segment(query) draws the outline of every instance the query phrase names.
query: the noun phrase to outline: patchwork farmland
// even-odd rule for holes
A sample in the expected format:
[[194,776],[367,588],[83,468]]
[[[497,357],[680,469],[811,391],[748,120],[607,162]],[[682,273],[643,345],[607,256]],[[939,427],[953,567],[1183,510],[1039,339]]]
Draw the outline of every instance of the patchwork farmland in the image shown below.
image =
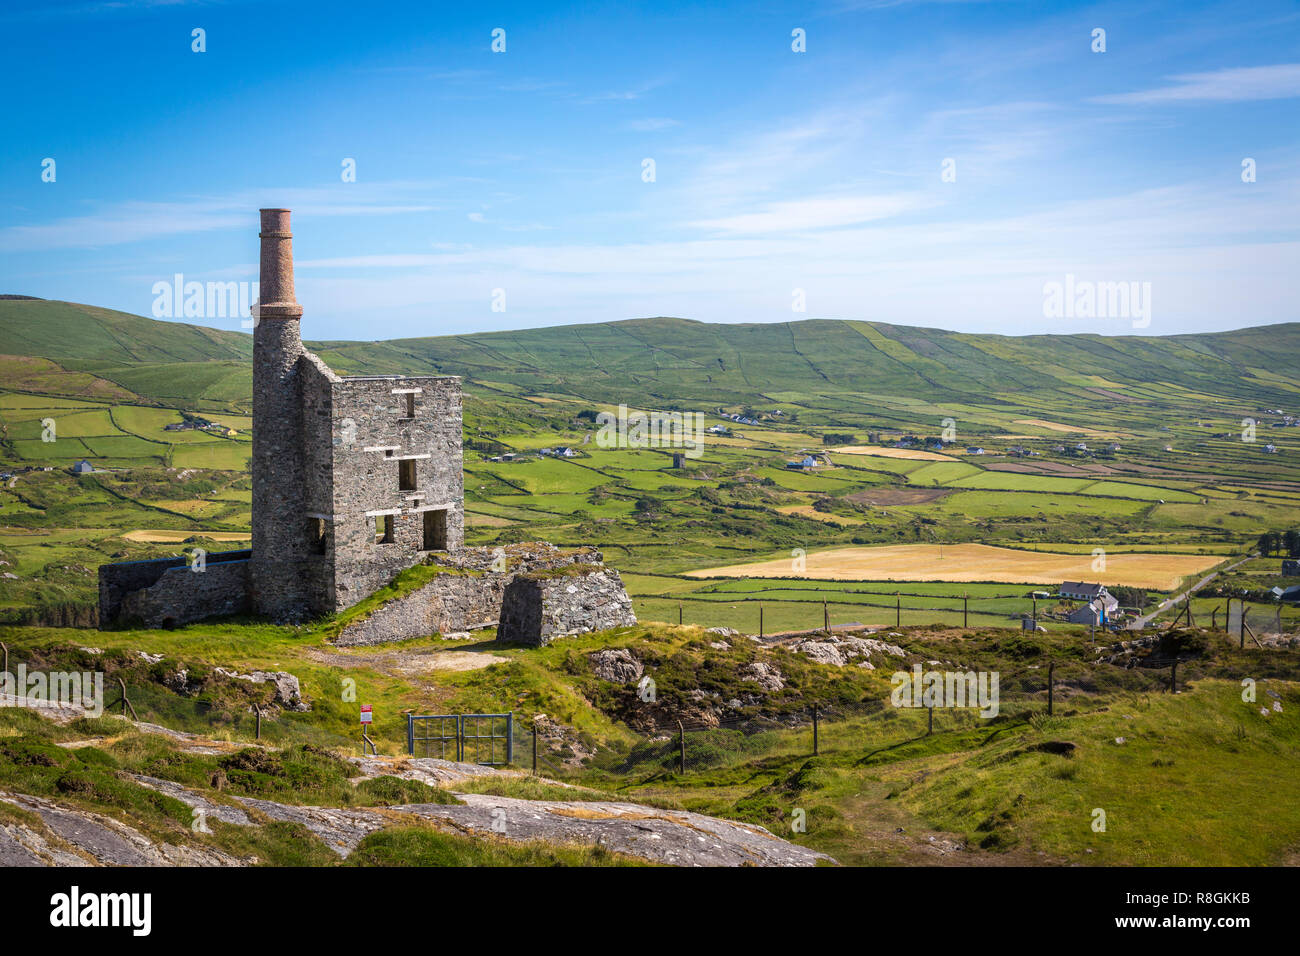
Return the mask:
[[[1267,364],[1297,348],[1297,326],[1130,342],[1169,366],[1157,380],[1143,363],[1120,361],[1103,376],[1071,336],[1032,340],[933,332],[967,358],[943,368],[927,364],[912,330],[858,323],[796,322],[781,341],[775,326],[731,327],[658,319],[593,326],[387,343],[317,343],[320,355],[348,375],[412,369],[460,374],[465,378],[467,543],[488,545],[541,537],[561,545],[596,542],[627,575],[638,613],[645,619],[756,628],[790,630],[837,622],[981,624],[1013,627],[1036,610],[1032,595],[1072,577],[1148,590],[1152,604],[1210,568],[1253,550],[1261,533],[1289,528],[1300,504],[1300,434],[1283,414],[1298,387],[1267,373]],[[249,535],[247,337],[63,303],[0,301],[4,378],[0,415],[0,551],[7,575],[0,583],[0,607],[14,615],[49,605],[93,604],[93,567],[104,560],[171,555],[195,546],[228,547]],[[603,447],[595,418],[623,402],[634,410],[703,411],[710,426],[700,454],[675,467],[672,447]],[[761,389],[727,363],[742,328],[748,360],[772,369]],[[812,378],[787,372],[791,335],[802,356],[822,373]],[[1281,581],[1275,557],[1252,582],[1260,593]],[[662,360],[650,369],[639,358],[644,341],[653,341]],[[505,342],[533,363],[509,366],[500,359]],[[1242,419],[1258,420],[1259,441],[1242,442]],[[175,429],[188,418],[219,423],[224,429]],[[1185,340],[1219,365],[1182,358]],[[723,372],[705,372],[708,355],[722,356]],[[67,469],[84,458],[95,470],[75,476]],[[1105,570],[1093,570],[1096,549],[1106,552]],[[45,421],[54,420],[54,441],[42,441]],[[804,554],[804,571],[790,572],[794,554]],[[572,458],[540,454],[569,446]],[[186,360],[169,364],[157,345]],[[1099,387],[1126,400],[1101,401]]]

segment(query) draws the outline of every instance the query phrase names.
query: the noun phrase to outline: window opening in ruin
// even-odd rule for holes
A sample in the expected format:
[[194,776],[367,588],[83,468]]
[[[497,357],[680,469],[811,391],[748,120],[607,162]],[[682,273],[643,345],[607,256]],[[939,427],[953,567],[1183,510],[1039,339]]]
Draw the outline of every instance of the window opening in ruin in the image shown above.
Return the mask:
[[423,550],[447,550],[447,514],[444,509],[423,511]]
[[416,490],[417,486],[416,467],[416,460],[412,459],[400,460],[398,470],[399,490],[408,491]]
[[390,514],[386,515],[379,515],[375,517],[376,527],[376,543],[381,544],[394,543],[394,516]]
[[319,555],[326,555],[328,546],[326,522],[323,518],[309,518],[309,537],[312,553]]
[[402,417],[406,419],[413,419],[415,416],[415,394],[412,392],[407,392],[402,397],[404,400],[404,413]]

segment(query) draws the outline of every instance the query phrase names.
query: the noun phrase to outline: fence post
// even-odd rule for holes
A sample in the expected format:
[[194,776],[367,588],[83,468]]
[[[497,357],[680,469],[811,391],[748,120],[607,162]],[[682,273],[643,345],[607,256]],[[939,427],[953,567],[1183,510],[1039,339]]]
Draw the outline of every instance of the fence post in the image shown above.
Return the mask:
[[9,651],[7,646],[4,642],[0,642],[0,647],[3,651],[3,674],[9,674]]
[[414,714],[407,713],[407,732],[408,754],[414,755]]
[[1247,606],[1244,599],[1239,599],[1241,606],[1241,614],[1239,628],[1240,644],[1240,648],[1244,650],[1244,641],[1246,630],[1247,610]]
[[508,712],[507,717],[507,765],[513,764],[513,751],[514,747],[513,732],[513,712]]
[[818,705],[814,703],[812,707],[813,737],[813,750],[814,756],[819,755],[819,710]]
[[1176,673],[1178,660],[1176,658],[1172,664],[1171,668],[1170,683],[1170,691],[1173,695],[1177,693]]
[[679,600],[678,607],[678,623],[681,627],[683,620],[682,603]]
[[933,731],[933,718],[934,710],[933,706],[927,706],[928,716],[927,736],[931,735]]
[[898,591],[896,594],[896,628],[901,627],[901,599]]
[[1212,611],[1212,620],[1211,629],[1212,631],[1217,630],[1217,615],[1219,608],[1217,605]]
[[823,614],[824,620],[823,625],[823,629],[829,633],[829,613],[826,599],[824,597],[823,602]]
[[682,774],[685,774],[686,752],[684,732],[684,727],[681,721],[677,721],[679,729],[679,769]]
[[968,594],[963,594],[963,629],[968,628]]
[[1048,714],[1050,717],[1053,713],[1054,697],[1054,662],[1049,662],[1048,679]]
[[759,602],[759,636],[760,638],[764,636],[764,610],[762,602]]
[[255,739],[260,740],[261,735],[262,715],[260,705],[255,703],[254,706],[256,717]]
[[537,727],[536,720],[534,720],[532,731],[532,772],[535,777],[537,775],[538,755]]
[[1032,618],[1033,629],[1036,634],[1037,631],[1037,599],[1033,597]]

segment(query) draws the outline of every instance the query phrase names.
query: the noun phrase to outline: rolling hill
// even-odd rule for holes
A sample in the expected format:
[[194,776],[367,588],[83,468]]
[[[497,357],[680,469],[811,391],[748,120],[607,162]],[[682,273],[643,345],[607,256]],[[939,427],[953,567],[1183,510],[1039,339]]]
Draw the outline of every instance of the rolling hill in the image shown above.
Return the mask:
[[[1215,333],[1167,336],[1038,335],[1019,337],[965,333],[847,320],[814,320],[765,324],[715,324],[661,317],[515,331],[363,342],[309,340],[308,345],[342,374],[424,373],[457,374],[486,394],[556,393],[585,400],[686,407],[785,402],[820,409],[827,414],[913,404],[1033,407],[1040,400],[1112,407],[1126,403],[1184,408],[1228,402],[1244,407],[1286,405],[1300,393],[1300,322]],[[150,402],[247,410],[250,335],[146,318],[75,303],[5,298],[0,301],[0,355],[47,359],[70,373],[95,376]]]

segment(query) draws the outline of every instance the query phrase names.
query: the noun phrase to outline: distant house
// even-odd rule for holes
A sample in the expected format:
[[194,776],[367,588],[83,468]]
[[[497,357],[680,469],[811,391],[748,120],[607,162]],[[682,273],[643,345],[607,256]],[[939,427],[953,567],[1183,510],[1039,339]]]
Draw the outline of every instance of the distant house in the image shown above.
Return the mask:
[[787,463],[786,467],[790,469],[805,470],[814,468],[818,466],[818,462],[811,456],[806,456],[800,461]]
[[72,466],[71,471],[74,474],[85,474],[94,472],[94,467],[87,460],[83,459],[77,462]]
[[1300,576],[1300,560],[1294,559],[1284,559],[1281,564],[1281,574],[1285,576]]
[[726,425],[717,424],[709,427],[707,430],[709,433],[721,435],[729,434],[729,429]]
[[1075,449],[1077,451],[1085,452],[1088,451],[1088,447],[1085,443],[1081,442],[1076,444]]
[[1273,444],[1269,443],[1264,446],[1264,452],[1271,454],[1276,454],[1278,451],[1277,447]]
[[1080,582],[1066,581],[1061,584],[1058,590],[1060,597],[1076,600],[1090,601],[1102,595],[1110,596],[1104,585],[1098,584],[1091,584]]
[[1121,450],[1120,444],[1113,442],[1108,445],[1109,451],[1113,452],[1117,452]]
[[1272,594],[1278,601],[1289,603],[1300,603],[1300,585],[1295,585],[1287,588],[1275,587],[1270,590]]
[[982,455],[985,453],[983,447],[974,446],[966,448],[967,454],[978,455]]
[[1106,602],[1099,598],[1082,606],[1071,613],[1068,617],[1069,623],[1082,624],[1092,626],[1105,626],[1115,607],[1108,608]]
[[571,447],[563,446],[555,448],[555,454],[558,456],[567,458],[576,457],[578,453]]

